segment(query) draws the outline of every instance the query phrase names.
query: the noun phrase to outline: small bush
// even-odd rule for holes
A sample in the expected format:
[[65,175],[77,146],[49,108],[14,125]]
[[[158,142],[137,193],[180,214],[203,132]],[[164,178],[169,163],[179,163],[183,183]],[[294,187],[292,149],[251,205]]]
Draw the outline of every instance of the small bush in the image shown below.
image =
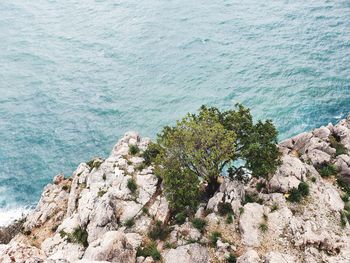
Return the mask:
[[140,151],[138,146],[136,145],[130,145],[129,148],[129,154],[131,155],[135,155],[139,153],[139,151]]
[[145,151],[144,151],[143,155],[144,161],[146,165],[150,165],[155,159],[160,152],[158,144],[150,143]]
[[94,159],[86,163],[90,168],[92,170],[94,168],[98,169],[102,163],[103,161],[99,159]]
[[51,229],[51,232],[55,233],[58,227],[58,225],[54,225]]
[[226,203],[220,202],[218,205],[218,213],[222,216],[224,216],[228,214],[229,213],[233,213],[232,207],[230,203]]
[[150,256],[155,260],[160,260],[161,258],[161,256],[157,248],[157,246],[155,242],[151,242],[143,248],[139,247],[137,250],[137,252],[136,256],[139,257],[145,257],[145,258]]
[[76,227],[72,233],[67,233],[63,230],[62,229],[59,233],[61,237],[62,238],[66,238],[67,242],[70,243],[77,243],[83,245],[84,247],[88,247],[88,241],[87,243],[88,238],[88,234],[86,230],[80,227]]
[[226,219],[226,223],[228,224],[232,224],[233,222],[233,215],[232,214],[228,214]]
[[240,207],[239,210],[240,215],[244,213],[244,207]]
[[166,249],[175,249],[176,247],[176,243],[166,242],[164,246]]
[[175,220],[177,224],[182,224],[186,221],[187,215],[185,212],[181,212],[175,215]]
[[298,190],[301,194],[303,197],[304,195],[304,197],[309,195],[309,185],[305,182],[301,182],[298,186]]
[[347,154],[348,152],[347,148],[340,142],[340,138],[336,138],[335,136],[331,135],[330,137],[329,135],[330,144],[332,148],[336,149],[336,156],[344,154]]
[[131,219],[126,220],[124,224],[124,226],[129,227],[127,228],[131,228],[135,223],[134,219],[133,218],[129,218]]
[[227,262],[228,263],[236,263],[237,261],[237,259],[235,255],[231,253],[230,253],[226,260]]
[[289,193],[288,201],[293,202],[300,202],[302,198],[302,196],[298,189],[296,188],[292,188]]
[[266,188],[266,183],[264,182],[258,182],[256,186],[257,191],[259,192],[263,189]]
[[314,184],[316,181],[316,177],[312,177],[311,180]]
[[341,197],[344,202],[348,202],[349,200],[349,195],[346,193],[344,193]]
[[135,192],[137,189],[137,185],[134,179],[130,178],[129,180],[128,178],[127,185],[127,186],[132,193],[136,193]]
[[213,247],[216,247],[217,243],[217,242],[221,236],[222,236],[220,232],[214,231],[216,232],[211,233],[210,237],[209,238],[210,242]]
[[76,241],[76,243],[78,243],[84,246],[84,247],[88,247],[88,241],[87,243],[88,235],[88,234],[86,230],[81,228],[82,227],[79,227],[75,229],[72,234],[74,241]]
[[141,171],[146,168],[145,164],[143,163],[141,163],[137,165],[136,168],[137,171]]
[[255,193],[253,194],[246,193],[244,198],[244,202],[243,202],[244,204],[251,203],[257,203],[262,204],[263,200],[261,199],[259,199],[258,194]]
[[340,213],[340,217],[341,225],[343,228],[345,227],[348,221],[347,216],[345,211],[341,211]]
[[198,218],[194,218],[192,221],[192,225],[197,229],[201,231],[203,231],[207,223],[204,219]]
[[165,240],[170,232],[169,228],[167,226],[163,225],[161,221],[157,221],[155,226],[150,230],[149,234],[148,234],[151,239],[156,240]]
[[99,196],[97,197],[102,197],[103,195],[107,193],[107,191],[105,190],[100,189],[97,194]]
[[279,209],[279,208],[278,204],[274,203],[276,204],[273,204],[271,208],[271,212],[273,212]]
[[142,210],[143,213],[147,215],[149,214],[149,211],[147,207],[143,207]]
[[307,196],[308,194],[309,196],[309,187],[307,183],[305,182],[301,182],[298,186],[298,188],[292,188],[289,193],[288,201],[293,202],[299,202],[303,199],[302,198]]
[[323,177],[328,177],[334,175],[338,174],[337,173],[337,170],[335,166],[332,164],[328,163],[324,163],[320,166],[319,166],[317,170],[318,170],[319,174]]
[[64,185],[62,186],[62,190],[65,190],[63,191],[69,192],[70,190],[70,186],[68,185]]
[[106,174],[103,174],[102,178],[105,182],[106,180]]
[[31,235],[31,231],[30,230],[26,230],[21,232],[23,233],[23,234],[27,236]]
[[268,229],[268,227],[266,223],[262,223],[259,225],[259,229],[263,232],[266,232]]

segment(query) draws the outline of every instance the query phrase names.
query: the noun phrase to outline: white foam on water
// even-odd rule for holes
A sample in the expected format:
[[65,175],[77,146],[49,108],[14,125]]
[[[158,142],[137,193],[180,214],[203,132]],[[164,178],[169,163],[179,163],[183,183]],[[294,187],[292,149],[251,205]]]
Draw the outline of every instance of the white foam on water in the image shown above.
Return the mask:
[[7,207],[5,208],[0,208],[0,227],[2,227],[6,226],[10,224],[14,221],[23,217],[29,213],[32,209],[28,207]]

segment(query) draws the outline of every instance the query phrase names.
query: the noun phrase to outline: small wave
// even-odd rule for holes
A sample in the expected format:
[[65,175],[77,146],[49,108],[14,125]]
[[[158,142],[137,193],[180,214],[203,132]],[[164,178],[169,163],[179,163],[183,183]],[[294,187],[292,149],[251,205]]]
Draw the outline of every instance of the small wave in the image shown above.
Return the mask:
[[12,223],[12,222],[25,216],[33,209],[29,207],[8,207],[6,208],[0,208],[0,227],[3,227],[8,225]]

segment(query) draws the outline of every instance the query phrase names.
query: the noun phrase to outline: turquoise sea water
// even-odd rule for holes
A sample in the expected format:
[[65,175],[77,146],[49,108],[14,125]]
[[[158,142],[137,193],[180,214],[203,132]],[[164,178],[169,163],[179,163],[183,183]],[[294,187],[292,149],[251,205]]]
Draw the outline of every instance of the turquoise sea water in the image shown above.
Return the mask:
[[25,207],[36,203],[44,186],[59,172],[69,175],[79,163],[97,155],[107,156],[117,139],[127,130],[137,130],[144,136],[154,137],[163,125],[169,124],[187,112],[196,110],[201,104],[210,104],[225,109],[239,101],[251,107],[256,117],[273,119],[279,130],[281,139],[346,116],[350,111],[350,4],[349,0],[323,1],[225,0],[196,1],[192,0],[118,0],[59,1],[55,0],[1,0],[0,5],[0,224],[6,223],[10,217],[15,216]]

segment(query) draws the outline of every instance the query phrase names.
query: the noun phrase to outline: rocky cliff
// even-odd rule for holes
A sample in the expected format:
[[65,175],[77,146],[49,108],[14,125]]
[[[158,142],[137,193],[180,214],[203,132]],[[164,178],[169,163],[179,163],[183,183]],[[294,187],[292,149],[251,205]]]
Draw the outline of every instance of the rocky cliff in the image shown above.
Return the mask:
[[222,183],[218,191],[208,202],[201,205],[194,218],[184,218],[184,222],[177,223],[169,218],[170,214],[168,204],[163,194],[161,180],[154,175],[152,166],[146,166],[140,154],[131,155],[129,149],[131,145],[137,145],[141,152],[145,150],[150,141],[133,132],[127,133],[115,146],[110,156],[105,160],[97,158],[87,163],[81,163],[71,177],[65,178],[62,174],[55,177],[52,184],[47,185],[36,208],[24,221],[22,230],[7,244],[0,245],[0,262],[105,262],[126,263],[130,262],[147,263],[158,261],[168,263],[234,262],[247,263],[342,262],[350,262],[350,227],[348,221],[350,210],[350,205],[344,188],[350,180],[350,117],[334,126],[330,124],[310,132],[304,133],[282,142],[279,146],[282,154],[282,164],[270,180],[252,179],[248,184],[222,177]]

